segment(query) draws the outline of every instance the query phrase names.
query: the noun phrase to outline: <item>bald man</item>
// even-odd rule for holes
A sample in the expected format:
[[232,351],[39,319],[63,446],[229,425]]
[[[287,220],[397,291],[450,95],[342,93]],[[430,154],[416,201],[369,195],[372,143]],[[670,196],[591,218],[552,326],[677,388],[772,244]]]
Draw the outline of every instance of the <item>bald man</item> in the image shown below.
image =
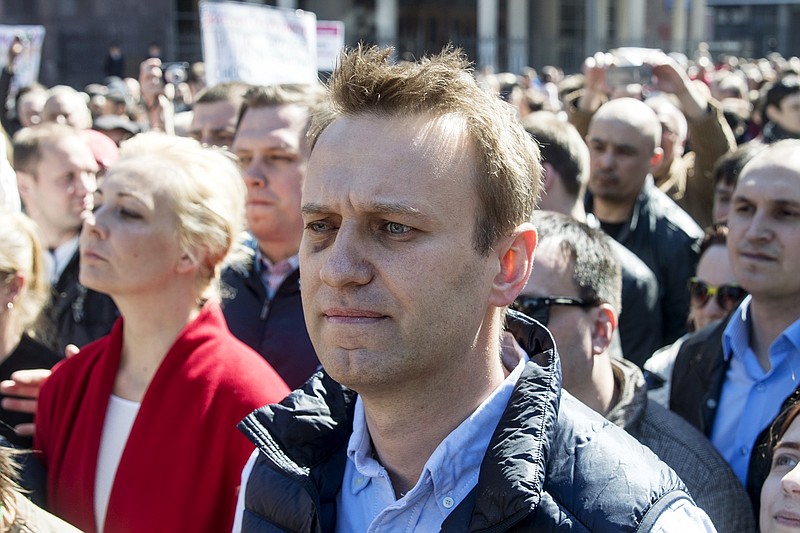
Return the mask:
[[685,211],[655,186],[652,173],[662,161],[660,121],[653,110],[641,101],[631,98],[619,98],[605,103],[593,116],[586,139],[590,149],[590,175],[586,209],[598,219],[603,230],[634,253],[654,272],[659,283],[659,298],[663,321],[661,345],[671,343],[685,332],[689,306],[687,282],[695,270],[702,230]]

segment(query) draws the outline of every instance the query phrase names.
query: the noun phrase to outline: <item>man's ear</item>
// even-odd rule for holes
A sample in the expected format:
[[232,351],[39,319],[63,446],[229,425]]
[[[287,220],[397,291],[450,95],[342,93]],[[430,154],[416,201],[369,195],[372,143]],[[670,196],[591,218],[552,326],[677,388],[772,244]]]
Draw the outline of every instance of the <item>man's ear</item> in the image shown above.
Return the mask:
[[609,348],[612,342],[618,323],[617,315],[613,307],[610,304],[604,303],[593,309],[594,317],[594,321],[592,327],[592,355],[599,355],[606,352]]
[[543,190],[545,194],[550,191],[554,184],[557,178],[555,170],[550,163],[544,161],[543,165]]
[[651,172],[655,170],[661,163],[664,156],[663,149],[660,147],[655,148],[650,160],[650,168]]
[[490,304],[499,307],[504,307],[512,303],[525,286],[531,273],[534,252],[537,244],[538,235],[532,223],[524,223],[516,228],[509,240],[510,244],[505,245],[503,254],[499,259],[500,268],[494,278],[490,298]]
[[22,171],[16,171],[17,184],[20,197],[24,203],[25,201],[31,197],[32,192],[35,182],[34,176],[29,173]]
[[779,107],[773,104],[769,104],[765,107],[764,112],[767,119],[772,122],[775,122],[777,117],[781,112]]

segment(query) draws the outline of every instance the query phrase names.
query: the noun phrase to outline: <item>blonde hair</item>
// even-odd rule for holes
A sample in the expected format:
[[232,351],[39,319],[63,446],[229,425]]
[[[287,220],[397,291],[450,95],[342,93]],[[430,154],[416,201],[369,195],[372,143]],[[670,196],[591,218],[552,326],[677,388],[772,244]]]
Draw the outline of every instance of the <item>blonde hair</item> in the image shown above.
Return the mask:
[[197,251],[205,252],[198,279],[199,291],[203,300],[220,295],[217,284],[221,265],[230,251],[244,226],[245,201],[246,189],[234,157],[222,150],[203,147],[200,143],[192,139],[171,136],[161,133],[146,133],[135,136],[121,144],[120,157],[111,172],[126,171],[159,175],[159,180],[166,184],[174,202],[175,214],[178,220],[180,245],[184,252],[194,256]]
[[14,276],[21,276],[24,281],[13,307],[13,323],[17,333],[25,332],[32,336],[36,336],[34,326],[49,296],[49,283],[44,262],[44,256],[35,225],[26,215],[0,209],[0,244],[0,275],[7,284]]
[[477,150],[478,167],[475,174],[476,189],[480,204],[472,242],[479,253],[486,254],[501,236],[508,235],[518,225],[528,220],[538,199],[541,187],[542,173],[538,147],[521,125],[512,106],[479,87],[461,50],[447,47],[439,54],[425,58],[415,63],[389,63],[394,49],[360,46],[343,54],[329,84],[329,107],[314,114],[309,136],[311,147],[327,126],[340,117],[368,114],[390,117],[403,117],[426,114],[438,117],[451,114],[462,118]]

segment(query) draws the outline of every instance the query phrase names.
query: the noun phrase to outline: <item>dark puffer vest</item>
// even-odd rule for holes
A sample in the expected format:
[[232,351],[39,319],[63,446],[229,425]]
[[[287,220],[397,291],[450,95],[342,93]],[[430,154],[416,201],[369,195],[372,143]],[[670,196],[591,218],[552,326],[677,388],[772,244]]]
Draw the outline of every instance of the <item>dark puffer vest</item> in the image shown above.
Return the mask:
[[[548,331],[524,316],[509,311],[509,329],[531,356],[498,425],[482,462],[478,484],[444,521],[442,532],[495,531],[583,531],[605,532],[648,531],[662,510],[672,502],[688,496],[678,476],[638,442],[560,389],[560,362]],[[342,483],[356,394],[321,372],[280,404],[262,407],[244,419],[239,426],[261,452],[247,484],[242,532],[334,532],[336,521],[336,498]]]

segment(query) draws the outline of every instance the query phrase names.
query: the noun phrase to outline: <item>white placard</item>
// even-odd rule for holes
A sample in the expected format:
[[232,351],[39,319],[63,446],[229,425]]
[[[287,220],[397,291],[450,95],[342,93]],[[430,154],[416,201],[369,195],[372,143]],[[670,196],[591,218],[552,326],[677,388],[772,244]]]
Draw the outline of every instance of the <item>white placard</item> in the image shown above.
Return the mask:
[[314,83],[317,79],[317,68],[316,15],[310,12],[250,4],[201,1],[199,5],[204,59],[206,70],[206,80],[209,86],[228,81],[241,81],[252,84],[301,83]]
[[345,44],[345,24],[341,21],[317,21],[317,66],[320,71],[332,71],[335,69],[339,55]]
[[23,43],[23,50],[15,59],[15,72],[13,80],[13,86],[11,92],[15,93],[17,88],[27,86],[38,80],[42,48],[45,35],[45,26],[33,25],[0,25],[0,68],[5,66],[8,56],[8,50],[16,36],[19,36]]

